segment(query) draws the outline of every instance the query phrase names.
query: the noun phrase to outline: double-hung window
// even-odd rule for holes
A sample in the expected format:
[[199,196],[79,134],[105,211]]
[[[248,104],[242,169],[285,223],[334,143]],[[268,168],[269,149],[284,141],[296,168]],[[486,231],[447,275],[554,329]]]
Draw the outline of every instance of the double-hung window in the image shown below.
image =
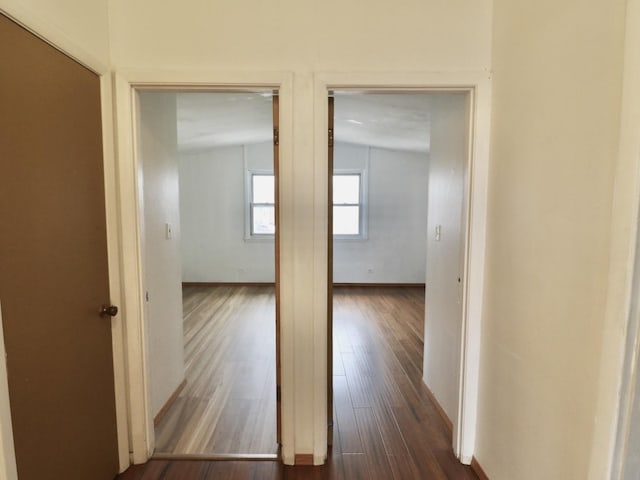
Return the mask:
[[363,172],[349,173],[335,173],[333,176],[333,235],[339,238],[364,238],[366,234],[365,229],[365,220],[363,200],[364,199],[363,190]]
[[249,220],[250,228],[250,236],[254,237],[265,236],[271,236],[275,234],[275,187],[273,174],[255,173],[250,173],[250,197],[249,210],[250,216]]
[[[364,172],[350,172],[333,174],[333,233],[336,238],[353,239],[366,238],[365,190]],[[263,173],[249,172],[248,207],[248,238],[268,238],[275,234],[275,202],[274,175],[270,173]]]

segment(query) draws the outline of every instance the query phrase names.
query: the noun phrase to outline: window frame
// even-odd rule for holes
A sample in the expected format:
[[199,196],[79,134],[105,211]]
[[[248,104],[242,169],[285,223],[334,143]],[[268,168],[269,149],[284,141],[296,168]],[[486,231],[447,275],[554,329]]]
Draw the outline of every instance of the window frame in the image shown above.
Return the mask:
[[244,237],[245,241],[273,241],[275,237],[275,233],[255,233],[253,230],[253,216],[254,206],[272,206],[274,209],[274,214],[276,206],[274,196],[274,203],[253,203],[253,176],[269,176],[274,177],[274,183],[275,181],[275,175],[273,170],[263,169],[245,169],[245,233]]
[[[334,240],[345,241],[353,241],[368,240],[368,177],[366,168],[334,168],[332,179],[337,176],[359,176],[359,195],[358,204],[348,203],[334,203],[333,198],[331,204],[333,209],[337,206],[359,206],[358,214],[359,230],[359,234],[333,234]],[[333,210],[332,217],[335,211]]]

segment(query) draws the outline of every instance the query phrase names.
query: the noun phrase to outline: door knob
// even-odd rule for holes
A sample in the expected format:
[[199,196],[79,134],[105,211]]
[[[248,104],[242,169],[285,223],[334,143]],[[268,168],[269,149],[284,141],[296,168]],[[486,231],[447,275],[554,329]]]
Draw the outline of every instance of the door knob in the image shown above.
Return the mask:
[[118,311],[118,307],[113,305],[102,305],[100,311],[100,316],[102,317],[106,317],[108,316],[113,317],[117,315]]

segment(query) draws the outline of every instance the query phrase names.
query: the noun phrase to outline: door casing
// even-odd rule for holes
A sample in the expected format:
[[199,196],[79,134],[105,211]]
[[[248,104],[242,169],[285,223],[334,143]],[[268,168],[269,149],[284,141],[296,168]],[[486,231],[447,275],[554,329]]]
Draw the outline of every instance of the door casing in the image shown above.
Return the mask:
[[[132,459],[133,463],[142,463],[150,458],[154,450],[155,434],[149,400],[148,349],[144,321],[144,281],[142,260],[143,256],[141,238],[139,192],[142,165],[136,145],[136,131],[138,123],[135,95],[138,90],[171,90],[208,92],[245,91],[271,89],[278,92],[278,111],[290,108],[291,78],[286,74],[221,74],[203,73],[199,75],[169,74],[165,72],[126,72],[116,75],[115,81],[118,141],[118,162],[121,208],[121,226],[123,233],[123,285],[126,298],[125,311],[127,338],[126,348],[128,357],[127,370],[127,382],[129,389],[129,423],[131,430],[131,443]],[[281,390],[281,408],[283,412],[278,427],[278,433],[285,439],[288,431],[283,418],[291,418],[283,411],[288,408],[287,391],[283,386]],[[279,144],[279,163],[290,147],[287,138],[280,135]],[[282,272],[279,250],[276,246],[276,268],[277,290]],[[284,307],[277,298],[276,315]],[[281,376],[286,375],[287,366],[282,365]],[[287,122],[286,117],[281,116],[280,127]],[[276,362],[281,366],[282,353]],[[276,241],[277,247],[281,237],[279,232]],[[280,340],[280,349],[285,348]]]
[[[391,73],[329,73],[317,75],[315,85],[315,119],[316,159],[325,159],[325,164],[320,166],[327,174],[316,178],[316,201],[329,209],[329,165],[331,158],[328,149],[328,138],[329,106],[327,100],[332,91],[385,92],[434,92],[462,92],[468,95],[469,112],[468,119],[468,149],[463,207],[464,235],[462,298],[462,321],[460,353],[460,376],[458,406],[459,417],[454,420],[453,445],[454,453],[462,463],[470,464],[474,454],[478,395],[480,334],[484,280],[484,264],[486,232],[490,113],[490,77],[483,73],[443,73]],[[328,235],[324,237],[327,266],[331,260],[331,240]],[[330,325],[328,325],[326,337],[322,339],[327,348],[324,352],[330,352]],[[327,359],[322,373],[327,376],[331,370]],[[326,317],[329,324],[332,316],[327,305]],[[332,280],[327,272],[325,282]],[[327,224],[325,232],[331,231]],[[329,378],[327,388],[331,388]],[[332,292],[329,285],[327,291]]]

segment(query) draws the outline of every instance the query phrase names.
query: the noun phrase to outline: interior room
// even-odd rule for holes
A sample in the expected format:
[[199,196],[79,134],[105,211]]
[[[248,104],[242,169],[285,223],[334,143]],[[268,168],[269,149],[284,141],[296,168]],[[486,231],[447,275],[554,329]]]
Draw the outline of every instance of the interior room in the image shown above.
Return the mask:
[[155,455],[176,456],[263,455],[277,457],[276,437],[275,210],[273,123],[273,92],[188,92],[142,91],[140,95],[140,155],[142,164],[147,328],[152,411],[155,420]]
[[[421,472],[431,471],[426,459],[436,458],[442,470],[466,479],[464,470],[456,471],[443,454],[452,442],[452,428],[447,419],[456,417],[459,375],[456,369],[460,342],[462,260],[465,240],[463,210],[467,136],[465,120],[468,97],[463,93],[421,92],[394,93],[339,91],[333,93],[333,145],[329,145],[333,168],[332,199],[333,233],[333,320],[332,324],[333,392],[333,447],[347,463],[350,454],[362,455],[391,477],[413,478]],[[424,450],[408,449],[408,438],[421,436]],[[381,433],[372,439],[367,437],[365,425]],[[366,444],[379,442],[375,456]],[[439,403],[426,385],[438,389]]]

